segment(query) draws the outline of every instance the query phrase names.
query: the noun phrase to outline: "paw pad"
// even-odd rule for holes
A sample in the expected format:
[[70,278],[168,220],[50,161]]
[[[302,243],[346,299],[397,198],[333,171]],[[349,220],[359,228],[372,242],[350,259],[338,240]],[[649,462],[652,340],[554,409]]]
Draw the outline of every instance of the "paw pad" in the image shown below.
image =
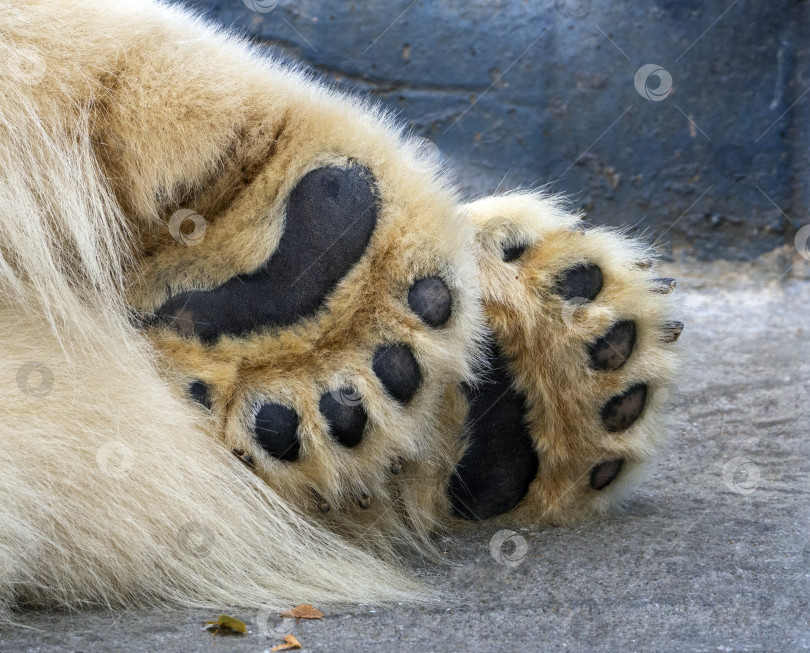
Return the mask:
[[600,464],[596,466],[591,470],[590,479],[590,486],[595,490],[601,490],[608,486],[618,476],[623,466],[624,462],[621,458]]
[[188,392],[191,398],[209,410],[211,409],[210,387],[202,381],[196,380],[189,385]]
[[297,432],[299,423],[299,417],[293,409],[276,403],[265,403],[259,409],[256,415],[254,429],[255,436],[260,445],[269,455],[286,462],[291,462],[298,459],[300,452],[300,443]]
[[412,311],[421,318],[424,323],[435,328],[444,325],[451,315],[452,296],[448,287],[441,278],[434,276],[419,278],[410,288],[408,294],[408,303]]
[[599,266],[593,263],[582,263],[569,268],[563,272],[554,287],[553,292],[566,301],[576,298],[583,298],[590,301],[596,298],[603,286],[603,275]]
[[490,360],[492,369],[487,375],[487,380],[468,392],[469,406],[467,421],[469,444],[456,470],[450,480],[449,495],[455,514],[469,520],[482,520],[501,514],[515,507],[524,497],[539,468],[539,461],[526,422],[526,398],[513,388],[504,359],[492,345]]
[[222,335],[241,336],[264,326],[287,326],[315,313],[327,296],[363,255],[376,226],[379,212],[377,193],[371,173],[364,167],[353,165],[346,168],[326,167],[311,171],[300,180],[288,198],[284,232],[274,253],[257,272],[238,275],[214,289],[184,291],[172,297],[156,311],[157,319],[174,324],[186,332],[191,332],[205,342],[214,342]]
[[612,398],[602,407],[601,416],[605,429],[610,432],[619,432],[627,429],[636,421],[642,412],[646,401],[647,391],[647,384],[640,383],[631,387],[623,393]]
[[422,373],[410,347],[403,344],[391,344],[378,347],[373,357],[372,367],[375,374],[389,393],[398,401],[402,403],[408,403],[415,395],[422,381]]
[[513,262],[522,256],[528,248],[527,243],[520,243],[518,244],[505,246],[502,251],[502,260],[505,262]]
[[324,393],[321,397],[319,403],[319,409],[328,424],[331,436],[344,447],[353,448],[361,442],[368,416],[357,391],[352,388],[345,387],[335,391]]
[[618,369],[626,362],[632,352],[636,338],[636,329],[635,324],[631,319],[615,323],[606,334],[590,345],[588,353],[591,367],[598,370],[610,371]]

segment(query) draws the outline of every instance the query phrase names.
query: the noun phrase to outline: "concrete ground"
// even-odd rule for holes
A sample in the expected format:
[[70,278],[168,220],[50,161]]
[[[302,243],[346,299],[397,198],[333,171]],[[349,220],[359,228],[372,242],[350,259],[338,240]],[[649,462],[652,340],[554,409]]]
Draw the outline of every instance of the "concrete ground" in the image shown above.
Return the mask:
[[[550,650],[595,651],[790,651],[810,649],[810,363],[807,338],[810,331],[810,283],[796,278],[808,275],[782,255],[756,265],[670,270],[680,276],[687,326],[681,340],[692,357],[676,409],[682,420],[656,473],[621,513],[573,528],[519,529],[527,548],[524,560],[513,566],[501,565],[490,554],[490,541],[497,529],[478,526],[441,544],[455,566],[421,568],[420,576],[444,593],[444,602],[421,608],[359,606],[327,614],[322,621],[302,622],[292,631],[308,651],[523,651]],[[226,612],[252,624],[253,634],[236,638],[213,637],[201,630],[203,622],[218,615],[210,611],[92,613],[71,615],[39,613],[21,615],[21,620],[33,629],[13,628],[0,634],[1,651],[162,651],[267,651],[281,639],[260,634],[251,611],[235,609]]]

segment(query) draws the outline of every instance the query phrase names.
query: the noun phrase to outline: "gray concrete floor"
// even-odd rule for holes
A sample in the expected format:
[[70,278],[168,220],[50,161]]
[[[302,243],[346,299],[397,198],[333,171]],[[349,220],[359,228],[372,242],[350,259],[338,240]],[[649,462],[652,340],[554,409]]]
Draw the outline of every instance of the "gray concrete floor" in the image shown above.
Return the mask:
[[[496,563],[488,549],[496,529],[478,527],[441,543],[454,566],[421,568],[420,576],[445,593],[444,603],[419,608],[362,606],[328,614],[322,621],[302,622],[292,631],[309,651],[487,651],[515,650],[630,651],[789,651],[810,649],[810,366],[806,328],[810,331],[810,286],[798,266],[780,278],[787,260],[778,257],[763,265],[678,269],[687,317],[682,343],[692,356],[676,411],[683,418],[655,474],[622,512],[575,528],[519,529],[528,546],[525,560],[513,568]],[[200,628],[215,612],[188,609],[167,615],[154,612],[20,615],[23,622],[37,630],[14,628],[0,634],[0,651],[266,651],[281,640],[258,633],[238,638],[211,637]],[[226,612],[246,621],[255,621],[253,612],[235,609]]]

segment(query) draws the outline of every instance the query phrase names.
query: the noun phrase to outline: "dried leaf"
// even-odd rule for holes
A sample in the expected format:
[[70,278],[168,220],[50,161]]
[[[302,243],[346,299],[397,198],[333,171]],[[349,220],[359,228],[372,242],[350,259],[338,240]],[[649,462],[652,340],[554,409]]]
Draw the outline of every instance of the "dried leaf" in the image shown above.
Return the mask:
[[271,652],[280,651],[292,650],[299,649],[303,648],[302,644],[298,641],[296,637],[290,634],[284,637],[285,644],[281,644],[277,645],[270,650]]
[[237,619],[223,614],[218,617],[217,621],[211,621],[207,622],[205,627],[211,631],[213,635],[221,635],[244,634],[247,632],[245,623]]
[[289,610],[281,613],[281,618],[295,618],[296,620],[303,619],[321,619],[326,615],[310,604],[301,604]]

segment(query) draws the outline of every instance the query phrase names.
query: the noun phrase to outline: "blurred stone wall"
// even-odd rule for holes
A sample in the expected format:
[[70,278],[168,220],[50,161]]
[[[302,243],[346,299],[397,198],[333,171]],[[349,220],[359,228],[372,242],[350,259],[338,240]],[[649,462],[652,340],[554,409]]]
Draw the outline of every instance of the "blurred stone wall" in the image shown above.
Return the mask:
[[660,0],[656,2],[592,0],[190,0],[186,2],[218,22],[233,26],[286,57],[306,63],[349,90],[373,94],[400,113],[416,133],[434,141],[456,172],[466,196],[541,184],[569,195],[574,205],[587,211],[590,222],[629,225],[678,257],[749,259],[791,242],[797,229],[808,222],[810,155],[810,2],[791,0]]

